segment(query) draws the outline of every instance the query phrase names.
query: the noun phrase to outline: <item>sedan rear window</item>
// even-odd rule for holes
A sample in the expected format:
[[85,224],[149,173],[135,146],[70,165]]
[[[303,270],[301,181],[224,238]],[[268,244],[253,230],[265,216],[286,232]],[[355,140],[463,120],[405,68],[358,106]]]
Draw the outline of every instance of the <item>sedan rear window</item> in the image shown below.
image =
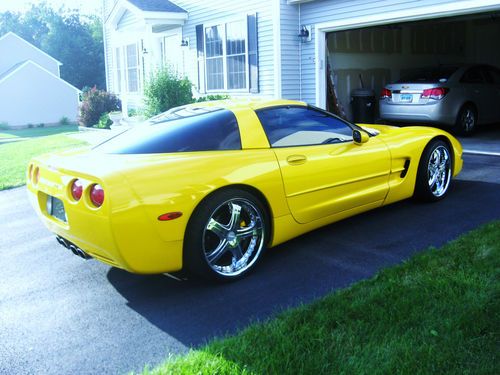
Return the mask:
[[447,81],[450,77],[458,68],[458,66],[440,66],[442,67],[426,68],[420,69],[404,76],[397,83],[443,83]]
[[178,111],[176,117],[171,114],[157,116],[148,122],[119,135],[96,147],[97,150],[107,153],[122,154],[141,154],[187,152],[196,151],[235,150],[241,150],[241,142],[237,119],[231,111],[216,108],[199,112],[195,114],[191,112],[186,116],[182,116]]

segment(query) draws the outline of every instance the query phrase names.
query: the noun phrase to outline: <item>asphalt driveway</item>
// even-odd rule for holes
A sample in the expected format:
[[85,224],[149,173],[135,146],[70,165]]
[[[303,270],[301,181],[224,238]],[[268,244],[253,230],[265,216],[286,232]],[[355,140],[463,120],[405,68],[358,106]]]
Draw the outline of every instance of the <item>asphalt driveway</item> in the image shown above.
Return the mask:
[[379,209],[323,228],[286,243],[268,252],[254,273],[235,284],[215,285],[191,281],[180,282],[165,276],[137,276],[109,267],[94,260],[84,261],[62,248],[36,218],[27,201],[25,187],[0,193],[0,229],[0,374],[75,374],[120,373],[141,369],[146,364],[155,365],[171,353],[182,353],[216,336],[234,332],[253,321],[267,318],[285,308],[316,299],[331,291],[372,275],[380,268],[399,263],[416,252],[430,246],[438,246],[479,225],[500,217],[500,156],[466,155],[464,170],[448,198],[436,204],[419,204],[410,200]]

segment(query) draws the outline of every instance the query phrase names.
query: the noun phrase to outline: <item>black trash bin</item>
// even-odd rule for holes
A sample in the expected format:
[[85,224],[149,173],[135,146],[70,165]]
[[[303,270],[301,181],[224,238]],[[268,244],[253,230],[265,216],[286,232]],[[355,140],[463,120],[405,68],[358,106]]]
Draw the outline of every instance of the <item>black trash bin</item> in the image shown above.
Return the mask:
[[358,123],[373,123],[375,119],[375,95],[373,90],[369,89],[359,88],[361,89],[353,89],[351,96],[351,103],[353,118],[353,122]]

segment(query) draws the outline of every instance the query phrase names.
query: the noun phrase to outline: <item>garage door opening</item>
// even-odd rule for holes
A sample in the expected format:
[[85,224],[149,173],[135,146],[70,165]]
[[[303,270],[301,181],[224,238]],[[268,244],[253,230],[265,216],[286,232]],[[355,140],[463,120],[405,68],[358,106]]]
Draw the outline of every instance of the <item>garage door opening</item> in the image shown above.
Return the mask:
[[[395,82],[401,78],[421,68],[452,64],[485,64],[500,67],[500,50],[497,46],[500,39],[500,11],[411,22],[402,22],[371,27],[353,29],[326,33],[326,49],[327,77],[325,87],[327,108],[342,115],[352,121],[360,117],[358,113],[354,113],[352,104],[353,94],[355,107],[359,108],[359,94],[363,105],[368,103],[367,116],[373,116],[374,121],[379,120],[378,103],[380,94],[385,85]],[[371,103],[370,94],[375,97]],[[354,90],[364,88],[361,92]]]

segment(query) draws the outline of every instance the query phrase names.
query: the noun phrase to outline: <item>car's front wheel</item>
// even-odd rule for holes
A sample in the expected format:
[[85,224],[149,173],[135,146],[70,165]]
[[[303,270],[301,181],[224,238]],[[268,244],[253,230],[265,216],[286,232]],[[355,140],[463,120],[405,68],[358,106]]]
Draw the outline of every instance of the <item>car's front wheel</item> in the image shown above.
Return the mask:
[[432,140],[427,146],[422,154],[418,169],[415,190],[415,196],[420,199],[426,201],[436,201],[445,197],[449,190],[452,177],[452,158],[450,148],[443,140]]
[[190,221],[185,235],[184,250],[184,260],[187,270],[201,277],[219,280],[233,280],[241,277],[253,268],[264,250],[268,236],[268,227],[269,223],[267,212],[261,202],[252,194],[244,190],[230,188],[214,193],[201,203],[194,213]]

